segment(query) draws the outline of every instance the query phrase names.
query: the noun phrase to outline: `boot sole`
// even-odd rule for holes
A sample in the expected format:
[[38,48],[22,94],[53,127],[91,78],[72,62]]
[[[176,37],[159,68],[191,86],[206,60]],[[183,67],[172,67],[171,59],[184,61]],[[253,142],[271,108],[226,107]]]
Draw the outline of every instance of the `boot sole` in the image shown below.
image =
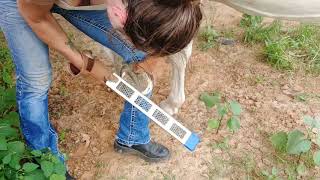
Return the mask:
[[128,147],[122,146],[117,142],[115,141],[114,145],[114,149],[117,153],[124,154],[128,154],[138,156],[147,162],[151,162],[151,163],[163,161],[168,160],[170,157],[170,153],[167,157],[163,158],[152,158],[147,156],[139,151]]

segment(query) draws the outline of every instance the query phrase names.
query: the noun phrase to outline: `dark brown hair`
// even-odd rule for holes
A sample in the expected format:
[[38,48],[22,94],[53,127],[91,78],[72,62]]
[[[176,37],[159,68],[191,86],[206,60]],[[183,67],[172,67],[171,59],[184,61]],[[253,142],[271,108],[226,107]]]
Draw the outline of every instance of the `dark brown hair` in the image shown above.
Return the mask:
[[124,28],[125,32],[136,46],[152,55],[167,55],[179,52],[189,44],[199,28],[202,17],[202,13],[200,7],[200,1],[190,0],[127,0],[128,10],[128,17]]

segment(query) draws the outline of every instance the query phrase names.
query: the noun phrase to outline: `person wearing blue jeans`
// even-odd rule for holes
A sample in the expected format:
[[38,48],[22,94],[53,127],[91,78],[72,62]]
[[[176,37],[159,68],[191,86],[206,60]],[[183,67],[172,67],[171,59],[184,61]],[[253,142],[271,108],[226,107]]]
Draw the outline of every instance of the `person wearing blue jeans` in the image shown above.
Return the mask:
[[[51,13],[57,13],[61,15],[78,29],[86,34],[90,37],[104,46],[109,48],[121,56],[126,63],[143,63],[148,54],[138,49],[120,33],[113,29],[111,21],[106,14],[105,10],[96,10],[84,11],[66,10],[54,5],[53,0],[1,0],[0,5],[0,26],[5,36],[12,55],[16,70],[16,96],[22,131],[27,144],[33,149],[43,149],[48,148],[63,161],[63,157],[58,148],[58,139],[57,134],[49,121],[48,106],[48,92],[50,88],[51,80],[51,65],[49,59],[49,55],[48,46],[56,50],[66,57],[72,65],[79,69],[83,69],[83,55],[76,50],[54,18]],[[156,161],[169,158],[169,150],[162,145],[155,142],[150,141],[149,120],[144,114],[134,107],[129,102],[125,102],[124,109],[121,115],[119,128],[114,146],[117,151],[122,152],[133,152],[142,156],[147,160]],[[176,51],[183,48],[179,47]],[[151,92],[147,95],[151,96]]]

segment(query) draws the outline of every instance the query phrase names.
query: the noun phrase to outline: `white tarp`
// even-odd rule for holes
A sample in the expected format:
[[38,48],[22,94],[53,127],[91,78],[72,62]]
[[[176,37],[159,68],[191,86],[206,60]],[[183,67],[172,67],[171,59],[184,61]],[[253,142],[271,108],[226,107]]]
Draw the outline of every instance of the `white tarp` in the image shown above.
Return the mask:
[[265,16],[280,19],[294,20],[308,22],[313,22],[320,23],[320,0],[213,0],[227,5],[241,12],[253,15]]

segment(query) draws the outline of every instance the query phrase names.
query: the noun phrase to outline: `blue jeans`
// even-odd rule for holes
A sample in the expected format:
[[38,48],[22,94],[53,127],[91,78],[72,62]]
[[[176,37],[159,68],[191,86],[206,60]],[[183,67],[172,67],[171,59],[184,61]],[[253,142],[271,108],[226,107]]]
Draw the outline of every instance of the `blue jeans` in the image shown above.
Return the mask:
[[[48,52],[48,48],[33,32],[20,15],[17,8],[16,0],[1,0],[0,7],[0,26],[5,36],[12,55],[16,70],[16,90],[17,102],[20,118],[22,131],[27,144],[33,149],[43,149],[48,148],[63,161],[63,157],[59,151],[57,143],[58,139],[56,132],[49,121],[48,108],[48,92],[50,88],[51,80],[51,67]],[[125,62],[130,63],[139,61],[144,59],[146,55],[145,53],[136,49],[133,45],[122,38],[120,34],[113,30],[105,11],[73,11],[65,10],[55,6],[52,10],[52,12],[60,14],[67,20],[77,28],[99,43],[111,49],[121,56]],[[149,119],[142,113],[131,105],[130,103],[126,102],[120,118],[120,125],[116,139],[121,143],[129,146],[137,144],[144,144],[150,142],[149,125]]]

